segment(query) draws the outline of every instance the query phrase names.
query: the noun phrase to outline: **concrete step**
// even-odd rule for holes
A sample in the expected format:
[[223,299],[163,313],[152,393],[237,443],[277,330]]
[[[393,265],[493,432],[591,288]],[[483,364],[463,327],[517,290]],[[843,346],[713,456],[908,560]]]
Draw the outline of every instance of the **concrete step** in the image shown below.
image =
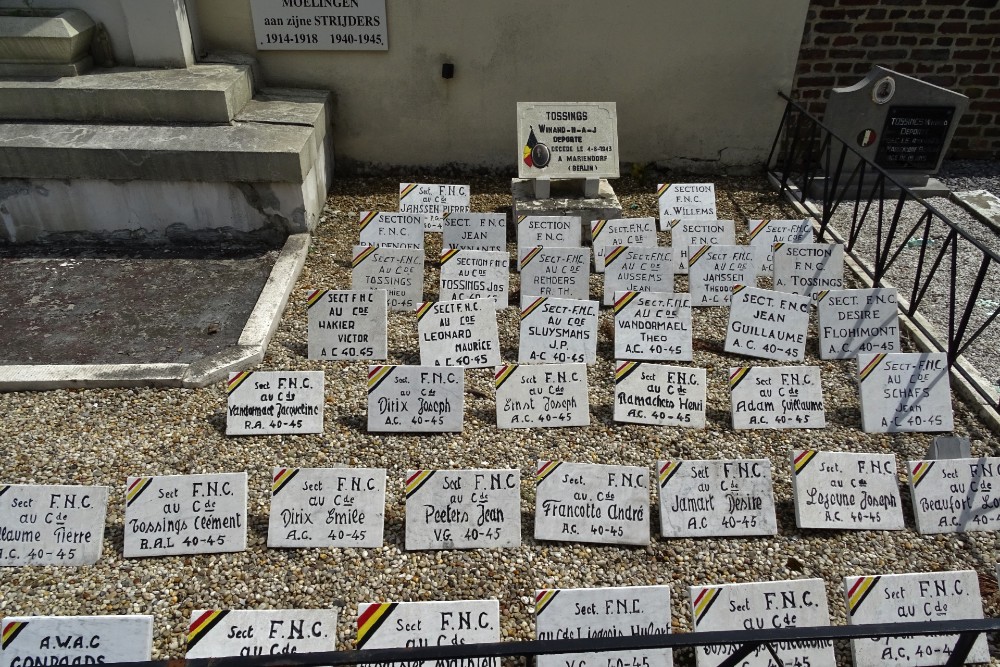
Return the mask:
[[249,66],[233,64],[199,64],[186,69],[148,69],[126,68],[97,69],[80,76],[46,79],[10,78],[0,79],[0,120],[17,121],[42,121],[136,123],[218,124],[230,123],[253,96],[253,74]]

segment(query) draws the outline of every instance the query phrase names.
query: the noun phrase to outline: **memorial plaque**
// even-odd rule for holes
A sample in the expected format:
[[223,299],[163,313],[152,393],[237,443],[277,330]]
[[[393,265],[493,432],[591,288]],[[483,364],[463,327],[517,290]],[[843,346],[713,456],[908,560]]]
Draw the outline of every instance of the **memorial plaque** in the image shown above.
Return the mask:
[[775,535],[777,531],[770,463],[768,459],[754,460],[673,460],[656,462],[659,478],[659,500],[661,535],[669,538],[758,536]]
[[774,256],[774,291],[812,296],[823,290],[840,290],[844,288],[844,246],[840,244],[814,243],[801,243],[793,244],[777,243],[772,247]]
[[894,454],[860,454],[806,450],[793,450],[791,456],[793,471],[792,481],[797,525],[802,528],[849,530],[904,530],[904,524]]
[[517,218],[517,239],[519,247],[531,247],[535,246],[554,247],[580,247],[582,243],[582,222],[580,216],[556,216],[522,215]]
[[614,313],[615,321],[615,359],[649,361],[691,361],[693,357],[692,334],[692,317],[689,294],[626,291],[615,293]]
[[272,482],[267,544],[268,548],[312,548],[316,547],[379,548],[383,543],[386,471],[382,469],[350,468],[298,468],[276,467],[272,469]]
[[332,609],[241,610],[205,609],[192,611],[187,638],[187,659],[246,656],[283,655],[335,651],[336,647],[338,610]]
[[361,211],[359,221],[359,245],[363,245],[398,248],[424,249],[424,234],[427,215],[393,212]]
[[506,252],[507,242],[506,229],[507,215],[503,213],[488,213],[450,212],[442,215],[443,224],[442,247],[448,248],[497,252]]
[[581,363],[565,364],[540,364],[536,365],[514,364],[499,366],[495,374],[497,424],[499,428],[528,428],[578,426],[585,426],[590,424],[587,366]]
[[441,257],[441,266],[439,282],[439,300],[446,301],[477,299],[490,297],[495,303],[497,308],[507,308],[509,300],[509,254],[505,251],[493,251],[465,250],[443,247]]
[[518,178],[619,178],[619,161],[616,104],[612,102],[599,103],[519,102],[517,106],[518,148]]
[[323,290],[307,291],[308,333],[308,359],[313,360],[340,360],[385,359],[387,355],[387,296],[385,290],[365,291]]
[[142,662],[151,660],[153,617],[147,615],[109,616],[9,616],[2,619],[3,637],[0,667],[40,667],[44,665],[92,665],[123,662]]
[[277,2],[273,0],[251,0],[251,4],[256,50],[388,50],[388,43],[385,0],[352,0],[348,2],[333,3]]
[[425,231],[442,232],[444,214],[454,212],[470,212],[471,190],[469,185],[451,184],[433,184],[399,183],[399,211],[405,213],[425,214]]
[[603,273],[605,269],[605,255],[613,246],[627,246],[654,247],[658,245],[656,233],[656,220],[650,216],[643,218],[598,219],[591,222],[591,242],[594,252],[594,267],[596,273]]
[[369,366],[367,389],[368,393],[368,416],[367,423],[369,432],[461,432],[464,424],[464,369],[427,366]]
[[181,475],[127,478],[124,535],[124,557],[133,557],[238,552],[246,549],[247,503],[247,473],[221,473],[215,474]]
[[[920,622],[977,619],[983,619],[982,601],[977,573],[972,570],[847,577],[843,580],[849,625]],[[923,636],[851,640],[853,664],[859,667],[894,665],[917,667],[947,664],[959,637],[955,635]],[[988,663],[990,659],[986,636],[978,635],[965,663]]]
[[[813,627],[830,625],[827,597],[823,579],[793,580],[689,587],[689,594],[695,632],[759,630],[788,627]],[[832,641],[827,640],[802,642],[777,642],[771,645],[784,664],[817,667],[836,667]],[[696,646],[696,662],[699,667],[713,667],[722,663],[737,650],[737,645]],[[776,664],[767,647],[761,645],[738,664],[745,667],[770,667]]]
[[970,459],[949,459],[914,461],[908,462],[909,484],[917,530],[920,534],[929,534],[1000,530],[1000,458],[994,457]]
[[756,285],[756,252],[751,246],[725,245],[688,246],[689,259],[689,291],[691,295],[693,307],[725,306],[730,304],[734,285]]
[[324,385],[324,371],[245,371],[230,374],[227,384],[227,419],[226,432],[227,436],[323,433]]
[[674,254],[671,248],[632,246],[613,246],[608,248],[605,257],[605,275],[603,295],[603,303],[607,306],[613,305],[616,292],[632,291],[643,292],[673,292],[674,284]]
[[812,226],[809,219],[796,220],[786,219],[781,220],[769,219],[767,220],[748,220],[748,233],[749,245],[757,251],[757,275],[763,277],[770,277],[774,275],[774,265],[773,244],[778,243],[813,243],[814,236]]
[[599,302],[543,297],[537,297],[523,300],[520,314],[519,363],[595,363],[597,358],[597,323],[599,311]]
[[38,565],[70,566],[93,565],[101,557],[109,488],[101,486],[12,485],[0,484],[0,567]]
[[615,384],[614,421],[619,422],[698,428],[705,428],[706,384],[706,369],[681,367],[626,361],[618,363],[615,374]]
[[521,546],[520,470],[408,470],[406,474],[406,507],[405,544],[407,550],[496,548]]
[[947,355],[943,353],[921,353],[879,354],[859,353],[858,360],[862,429],[867,432],[945,432],[954,430]]
[[731,246],[736,245],[735,232],[735,222],[731,220],[685,219],[669,220],[668,227],[671,232],[671,246],[674,250],[674,257],[676,264],[675,273],[680,274],[688,274],[688,258],[689,246],[718,245]]
[[626,545],[648,545],[650,540],[649,515],[649,470],[643,467],[600,465],[538,460],[536,479],[535,539],[546,540]]
[[412,310],[417,302],[422,301],[424,273],[424,251],[416,249],[394,248],[385,248],[374,246],[354,246],[352,265],[352,289],[358,291],[386,290],[389,310],[396,312]]
[[[624,587],[537,590],[535,600],[536,640],[584,639],[669,634],[672,629],[669,585]],[[611,667],[672,667],[672,652],[669,648],[642,650],[542,655],[537,656],[537,667],[573,667],[589,665],[607,665]]]
[[897,291],[893,288],[875,288],[869,289],[821,291],[816,296],[819,328],[819,350],[821,359],[842,359],[853,358],[862,352],[870,353],[877,352],[895,353],[900,351]]
[[589,297],[590,264],[588,250],[584,248],[539,247],[519,248],[520,294],[522,298],[530,296],[546,296],[585,300]]
[[926,172],[936,169],[941,160],[955,117],[956,106],[907,106],[891,105],[888,109],[879,141],[875,164],[887,170],[915,170]]
[[778,367],[729,367],[729,384],[731,393],[732,423],[734,429],[767,429],[822,428],[826,426],[820,371],[819,367],[801,366],[782,366]]
[[804,357],[804,350],[809,321],[810,297],[789,294],[738,285],[733,290],[725,348],[726,352],[761,358],[777,360],[801,361]]
[[499,342],[495,302],[491,297],[473,300],[430,302],[419,304],[416,310],[421,362],[422,366],[457,366],[469,368],[481,368],[498,365],[500,361]]
[[682,220],[715,220],[717,215],[715,187],[714,183],[695,183],[691,184],[670,183],[657,185],[657,191],[658,205],[661,230],[668,231]]

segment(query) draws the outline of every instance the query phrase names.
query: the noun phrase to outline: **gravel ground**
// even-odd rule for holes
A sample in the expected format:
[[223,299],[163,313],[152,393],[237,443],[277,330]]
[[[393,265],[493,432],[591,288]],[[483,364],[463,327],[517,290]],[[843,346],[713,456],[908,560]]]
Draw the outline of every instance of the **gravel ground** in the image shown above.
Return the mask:
[[[103,484],[112,488],[103,558],[90,568],[16,568],[3,571],[0,614],[153,614],[155,658],[181,658],[187,622],[195,608],[341,608],[337,648],[353,649],[355,613],[359,602],[499,598],[503,639],[530,639],[533,635],[533,593],[539,587],[670,585],[675,632],[691,631],[687,586],[815,577],[825,580],[833,624],[846,624],[841,578],[850,575],[972,569],[980,574],[986,615],[1000,615],[1000,599],[994,574],[1000,543],[997,533],[921,536],[916,533],[905,478],[900,474],[906,531],[800,531],[794,523],[788,455],[795,448],[896,454],[898,469],[924,454],[932,438],[929,434],[863,434],[852,362],[819,361],[812,324],[806,362],[821,367],[828,426],[820,431],[733,431],[729,426],[727,368],[747,361],[722,352],[727,309],[698,309],[694,317],[694,366],[708,369],[708,426],[700,431],[613,423],[611,312],[601,312],[597,363],[589,368],[592,425],[582,428],[499,431],[495,426],[491,370],[467,371],[465,432],[455,435],[369,435],[365,429],[365,362],[313,362],[306,359],[306,315],[301,292],[311,288],[350,288],[350,250],[356,236],[357,210],[396,208],[398,176],[339,180],[296,289],[260,369],[321,370],[326,371],[326,423],[322,435],[226,438],[223,383],[201,389],[70,390],[0,395],[0,443],[8,460],[4,483]],[[652,544],[642,548],[534,541],[533,537],[534,473],[536,459],[647,466],[664,456],[688,458],[768,457],[772,462],[779,531],[775,538],[662,540],[653,497]],[[236,472],[250,473],[248,549],[243,553],[132,560],[121,557],[125,476]],[[519,468],[522,475],[522,547],[502,550],[407,552],[403,549],[403,478],[406,468]],[[265,548],[271,466],[324,467],[338,465],[388,468],[385,544],[381,548],[282,550]],[[759,176],[717,178],[720,219],[764,218],[795,217]],[[509,178],[455,174],[448,180],[472,183],[474,211],[500,211],[509,209]],[[627,216],[656,216],[655,179],[627,177],[615,183]],[[970,437],[974,456],[999,455],[999,441],[955,398],[955,434]],[[391,314],[389,363],[416,363],[416,328],[412,314]],[[499,316],[504,360],[514,360],[517,337],[517,310],[508,307]],[[437,299],[437,266],[427,263],[425,299]],[[675,654],[677,665],[694,664],[691,652]],[[591,298],[599,298],[601,277],[592,278]],[[838,646],[838,662],[849,663],[846,646]],[[517,278],[512,274],[512,300],[516,300]],[[428,257],[439,250],[431,241]]]

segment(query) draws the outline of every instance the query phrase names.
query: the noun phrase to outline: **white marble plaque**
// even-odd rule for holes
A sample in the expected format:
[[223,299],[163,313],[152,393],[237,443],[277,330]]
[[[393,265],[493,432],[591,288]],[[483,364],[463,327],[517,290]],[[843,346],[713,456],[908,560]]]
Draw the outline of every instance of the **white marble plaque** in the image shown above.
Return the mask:
[[863,430],[867,432],[945,432],[953,430],[953,417],[947,357],[945,353],[919,353],[879,354],[859,353],[858,358],[860,404]]
[[657,462],[661,535],[668,538],[758,536],[775,535],[777,531],[770,462],[767,458],[739,460],[670,460]]
[[603,303],[607,306],[613,305],[616,292],[632,291],[645,292],[673,292],[674,284],[674,254],[671,248],[632,246],[614,246],[607,249],[605,257],[605,274],[603,296]]
[[693,357],[692,336],[692,317],[689,294],[626,291],[615,293],[614,313],[615,321],[615,358],[625,360],[656,361],[691,361]]
[[692,307],[730,306],[733,289],[736,284],[754,286],[756,282],[755,269],[755,250],[749,246],[725,245],[688,246],[689,260],[688,273]]
[[519,363],[596,363],[597,323],[599,311],[599,302],[543,297],[522,299],[522,309],[520,313]]
[[398,248],[424,249],[424,232],[428,215],[393,212],[369,211],[362,211],[359,215],[359,245],[363,245]]
[[408,470],[406,474],[406,509],[405,542],[406,550],[457,549],[519,547],[521,542],[520,487],[520,470],[477,470]]
[[616,104],[612,102],[517,102],[518,149],[518,178],[619,178],[619,161]]
[[809,320],[810,298],[806,296],[787,294],[739,285],[733,288],[726,340],[724,348],[726,352],[747,356],[784,361],[803,361]]
[[143,557],[208,553],[240,552],[246,549],[247,505],[247,473],[220,473],[216,474],[182,475],[127,478],[124,532],[124,557]]
[[1000,530],[1000,457],[985,457],[974,459],[946,459],[919,461],[909,461],[908,466],[910,495],[912,500],[917,531],[922,534],[927,534]]
[[776,367],[729,367],[729,384],[731,393],[732,423],[734,429],[773,429],[824,428],[826,424],[821,380],[819,367],[803,366],[780,366]]
[[[793,580],[689,587],[689,593],[695,632],[758,630],[788,627],[830,626],[828,604],[824,581],[820,579]],[[784,664],[814,667],[836,667],[832,641],[822,640],[814,642],[779,642],[772,645]],[[695,650],[697,667],[713,667],[720,664],[736,651],[737,645],[698,646]],[[761,645],[739,665],[746,667],[771,667],[776,664],[767,648]]]
[[411,310],[417,302],[422,301],[424,272],[424,253],[423,249],[389,248],[359,245],[353,247],[352,272],[352,289],[358,291],[386,290],[388,309],[394,312]]
[[519,247],[532,247],[536,246],[551,247],[580,247],[582,243],[582,224],[580,216],[558,216],[520,215],[517,220],[517,241]]
[[335,651],[336,647],[338,610],[328,609],[241,610],[203,609],[192,611],[187,638],[187,659],[244,656],[283,655]]
[[445,366],[473,368],[481,368],[498,365],[500,361],[499,343],[495,303],[492,297],[472,300],[429,302],[418,304],[416,311],[421,362],[422,366]]
[[590,424],[588,381],[586,363],[564,364],[510,364],[497,367],[495,374],[497,424],[499,428],[528,428],[578,426],[585,426]]
[[658,245],[656,233],[656,219],[651,217],[643,218],[598,219],[591,222],[591,242],[594,253],[594,267],[596,273],[603,273],[605,269],[605,256],[610,249],[615,246],[625,246],[654,247]]
[[757,275],[761,277],[773,277],[774,265],[773,244],[778,243],[813,243],[814,235],[810,219],[793,220],[789,219],[769,219],[767,220],[748,220],[748,244],[756,249],[757,269]]
[[306,468],[276,467],[272,470],[272,478],[267,547],[272,548],[312,548],[316,547],[379,548],[383,543],[386,471],[382,469],[350,468]]
[[508,306],[509,296],[509,254],[505,251],[465,250],[443,247],[441,257],[441,266],[439,282],[439,300],[445,301],[477,299],[489,297],[494,300],[497,308],[504,308]]
[[433,184],[399,183],[399,212],[425,214],[425,231],[441,232],[443,224],[443,214],[454,212],[471,212],[471,189],[469,185],[459,184]]
[[519,248],[520,294],[522,298],[529,296],[548,296],[584,300],[589,297],[590,264],[588,250],[583,248],[536,247]]
[[[536,592],[535,602],[536,640],[580,639],[667,634],[672,630],[669,586],[637,586],[632,587],[583,588],[579,589],[543,589]],[[577,667],[588,665],[615,667],[672,667],[672,652],[669,648],[598,653],[574,653],[537,656],[538,667]]]
[[230,374],[227,383],[227,436],[322,433],[324,408],[324,371],[245,371]]
[[649,513],[649,470],[643,467],[600,465],[538,460],[536,479],[535,539],[544,540],[631,545],[648,545],[650,540]]
[[14,485],[0,484],[0,567],[7,566],[45,565],[66,566],[93,565],[101,557],[109,488],[101,486]]
[[308,358],[312,360],[334,360],[385,359],[387,355],[387,296],[384,290],[367,291],[323,290],[307,291],[308,327]]
[[343,3],[276,2],[272,0],[251,0],[256,50],[313,50],[317,51],[340,50],[388,50],[388,42],[385,0],[353,0]]
[[[976,571],[944,571],[940,572],[844,577],[844,592],[850,625],[925,622],[984,618],[978,577]],[[894,637],[852,640],[853,664],[859,667],[891,665],[918,667],[946,664],[958,639],[957,635]],[[990,661],[986,637],[981,634],[973,644],[966,663],[986,663]]]
[[825,290],[844,290],[844,246],[840,244],[816,243],[799,243],[795,244],[777,243],[772,246],[774,261],[774,271],[773,290],[781,292],[806,295],[814,298],[818,292]]
[[109,616],[9,616],[2,619],[3,638],[0,667],[40,667],[44,665],[91,665],[122,662],[142,662],[151,660],[153,617],[148,615]]
[[820,359],[846,359],[856,357],[858,353],[900,352],[897,292],[893,287],[869,289],[820,291],[816,294],[817,302]]
[[791,454],[793,493],[797,526],[801,528],[848,530],[903,530],[904,523],[894,454],[884,454],[825,452],[814,450],[793,450]]
[[694,428],[704,428],[706,421],[705,413],[706,399],[706,370],[701,368],[692,368],[626,361],[618,363],[615,373],[614,421],[618,422]]
[[506,252],[507,244],[506,225],[508,216],[504,213],[449,212],[442,215],[443,223],[442,246],[446,248],[498,252]]
[[658,206],[661,230],[668,231],[678,222],[685,219],[712,220],[717,219],[716,196],[714,183],[669,183],[657,185]]
[[736,245],[735,234],[735,222],[731,220],[697,219],[673,219],[668,222],[669,227],[664,228],[671,230],[671,246],[675,249],[674,258],[676,263],[675,272],[679,274],[688,274],[688,252],[691,245],[701,246],[706,245]]
[[464,420],[464,369],[427,366],[408,366],[387,365],[383,366],[369,366],[367,387],[368,395],[368,412],[367,423],[369,432],[462,432]]

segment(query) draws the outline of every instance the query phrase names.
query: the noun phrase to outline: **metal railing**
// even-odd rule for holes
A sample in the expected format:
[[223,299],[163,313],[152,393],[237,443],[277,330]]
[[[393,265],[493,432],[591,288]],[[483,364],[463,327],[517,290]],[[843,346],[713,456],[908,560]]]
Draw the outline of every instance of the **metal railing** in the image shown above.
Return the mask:
[[[993,410],[1000,408],[997,385],[984,378],[965,355],[994,354],[1000,331],[995,328],[1000,311],[1000,297],[995,289],[984,298],[983,289],[1000,279],[1000,256],[870,160],[787,96],[779,93],[787,104],[767,162],[768,178],[788,199],[819,220],[818,239],[844,243],[846,251],[875,287],[895,286],[899,291],[899,309],[938,352],[946,352],[950,368],[960,374]],[[932,295],[938,302],[933,309],[925,307]]]

